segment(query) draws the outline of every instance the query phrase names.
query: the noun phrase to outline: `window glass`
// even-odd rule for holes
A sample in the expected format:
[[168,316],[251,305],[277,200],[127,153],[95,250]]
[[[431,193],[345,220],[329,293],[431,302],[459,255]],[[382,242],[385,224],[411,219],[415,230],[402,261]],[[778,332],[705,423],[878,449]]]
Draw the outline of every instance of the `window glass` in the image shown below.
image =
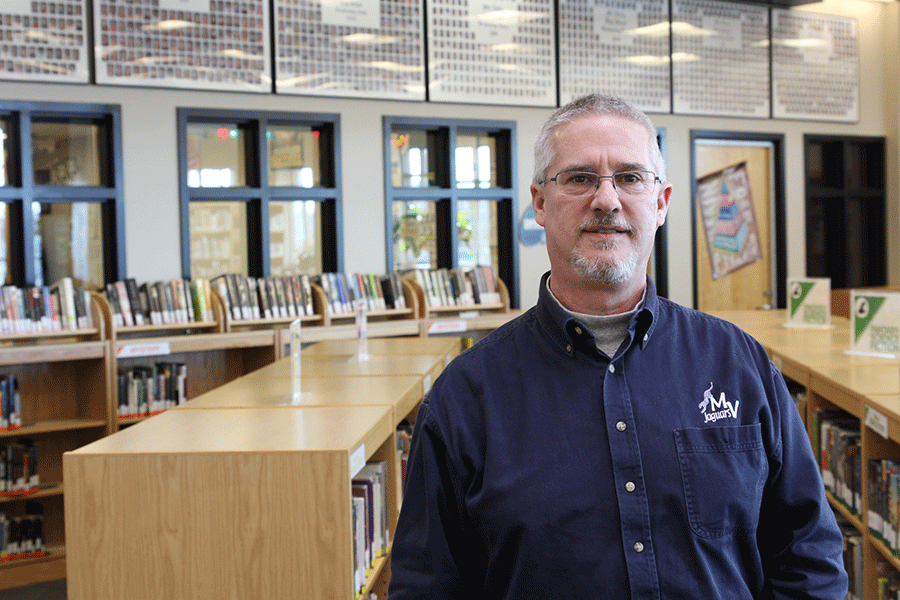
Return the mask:
[[436,144],[436,136],[432,132],[410,129],[392,130],[391,137],[391,162],[392,186],[400,188],[418,188],[429,187],[438,185],[436,180],[435,163],[437,159]]
[[494,137],[484,132],[469,132],[458,135],[455,155],[456,169],[456,183],[458,188],[485,188],[497,186],[496,141]]
[[245,132],[235,123],[192,123],[187,126],[188,171],[187,176],[188,187],[198,188],[237,187],[247,186],[244,143]]
[[247,213],[245,202],[190,202],[189,209],[191,276],[195,278],[212,278],[224,273],[236,273],[248,275]]
[[470,268],[479,265],[493,267],[495,273],[499,272],[498,249],[498,230],[497,201],[458,201],[457,206],[458,256],[458,263],[460,267]]
[[320,132],[309,126],[278,126],[269,128],[267,132],[267,146],[269,161],[269,185],[309,188],[321,185],[322,175],[320,165]]
[[289,201],[285,202],[271,202],[269,206],[270,220],[270,253],[271,275],[276,276],[303,274],[317,274],[322,272],[321,203],[313,201]]
[[105,283],[103,240],[104,240],[102,205],[98,203],[46,203],[32,202],[32,208],[35,230],[34,250],[35,254],[35,285],[50,285],[64,277],[72,277],[76,283],[90,289],[101,289]]
[[97,124],[34,120],[32,124],[32,151],[34,183],[38,185],[83,186],[102,186],[102,166],[99,158],[100,128]]
[[436,219],[436,208],[435,203],[422,201],[397,201],[393,203],[394,259],[394,269],[401,271],[417,268],[426,269],[437,268]]
[[12,161],[16,159],[12,156],[13,149],[13,140],[11,139],[12,133],[10,124],[7,119],[0,118],[0,186],[6,186],[11,185],[12,173],[11,174]]

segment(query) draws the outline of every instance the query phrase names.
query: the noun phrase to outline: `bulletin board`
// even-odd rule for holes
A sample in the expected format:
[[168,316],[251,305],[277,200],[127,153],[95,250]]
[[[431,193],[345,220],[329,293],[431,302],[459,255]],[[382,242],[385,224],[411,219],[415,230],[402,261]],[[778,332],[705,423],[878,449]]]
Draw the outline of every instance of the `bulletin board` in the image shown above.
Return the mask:
[[559,4],[559,30],[560,102],[564,104],[585,94],[598,92],[615,94],[645,111],[667,113],[671,112],[671,80],[669,64],[670,48],[669,36],[670,32],[668,0],[562,0]]
[[0,79],[84,83],[89,82],[89,71],[87,33],[87,0],[1,0],[0,5]]
[[382,98],[425,101],[424,19],[422,2],[402,0],[275,0],[275,37],[276,93]]
[[773,115],[778,118],[789,118],[855,122],[859,120],[859,79],[858,26],[857,19],[778,9],[773,9]]
[[272,92],[270,47],[269,4],[268,0],[128,0],[94,0],[96,82],[103,84],[168,87],[233,91]]
[[769,118],[771,113],[769,62],[769,9],[765,7],[705,0],[672,0],[673,41],[672,50],[673,74],[673,110],[675,114],[693,114],[763,118]]
[[428,99],[435,102],[451,102],[554,107],[557,101],[556,78],[555,13],[553,0],[434,0],[427,2],[427,50],[429,70]]

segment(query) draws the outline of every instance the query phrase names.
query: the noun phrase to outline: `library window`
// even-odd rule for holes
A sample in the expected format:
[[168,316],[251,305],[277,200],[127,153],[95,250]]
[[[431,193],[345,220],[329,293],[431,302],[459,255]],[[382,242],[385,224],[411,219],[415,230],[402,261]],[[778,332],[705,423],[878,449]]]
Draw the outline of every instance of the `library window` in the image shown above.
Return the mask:
[[20,287],[50,285],[65,277],[72,277],[75,283],[88,289],[100,289],[107,283],[124,277],[123,206],[120,109],[116,106],[18,102],[0,102],[0,138],[3,162],[0,176],[0,284]]
[[515,124],[511,122],[438,120],[392,117],[385,117],[386,188],[388,231],[388,268],[403,273],[416,269],[465,268],[489,265],[507,285],[512,306],[518,306],[516,223],[515,160]]
[[341,198],[336,182],[340,180],[336,161],[339,124],[337,115],[311,115],[179,109],[179,121],[182,204],[182,270],[185,277],[212,278],[228,272],[257,277],[276,275],[316,274],[341,271],[339,220]]

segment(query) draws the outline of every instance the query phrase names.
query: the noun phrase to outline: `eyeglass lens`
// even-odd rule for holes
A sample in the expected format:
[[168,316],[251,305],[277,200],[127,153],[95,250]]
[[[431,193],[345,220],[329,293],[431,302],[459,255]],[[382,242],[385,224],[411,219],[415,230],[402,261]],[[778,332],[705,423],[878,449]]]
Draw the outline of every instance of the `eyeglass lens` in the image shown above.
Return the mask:
[[599,186],[600,181],[605,178],[612,179],[615,189],[621,194],[640,194],[649,192],[655,182],[655,175],[648,171],[623,171],[607,176],[601,176],[595,173],[587,172],[567,172],[559,173],[555,178],[561,193],[568,195],[586,195],[594,192]]

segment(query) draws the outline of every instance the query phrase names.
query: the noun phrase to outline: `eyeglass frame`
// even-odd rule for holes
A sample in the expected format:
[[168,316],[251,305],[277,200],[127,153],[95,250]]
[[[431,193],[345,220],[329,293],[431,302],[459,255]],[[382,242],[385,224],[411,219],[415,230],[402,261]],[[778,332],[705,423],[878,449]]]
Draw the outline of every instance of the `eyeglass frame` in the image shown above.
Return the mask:
[[[615,176],[627,173],[648,173],[654,176],[649,186],[645,193],[649,193],[657,183],[662,183],[661,179],[655,172],[644,169],[625,169],[627,170],[617,171],[609,175],[601,175],[588,171],[560,171],[553,177],[537,181],[536,183],[543,186],[546,182],[551,181],[557,182],[558,177],[562,174],[581,174],[595,176],[597,177],[597,182],[593,191],[582,196],[589,196],[596,193],[603,179],[609,179],[614,190],[618,193],[620,192],[615,183]],[[565,195],[573,196],[570,193]]]

